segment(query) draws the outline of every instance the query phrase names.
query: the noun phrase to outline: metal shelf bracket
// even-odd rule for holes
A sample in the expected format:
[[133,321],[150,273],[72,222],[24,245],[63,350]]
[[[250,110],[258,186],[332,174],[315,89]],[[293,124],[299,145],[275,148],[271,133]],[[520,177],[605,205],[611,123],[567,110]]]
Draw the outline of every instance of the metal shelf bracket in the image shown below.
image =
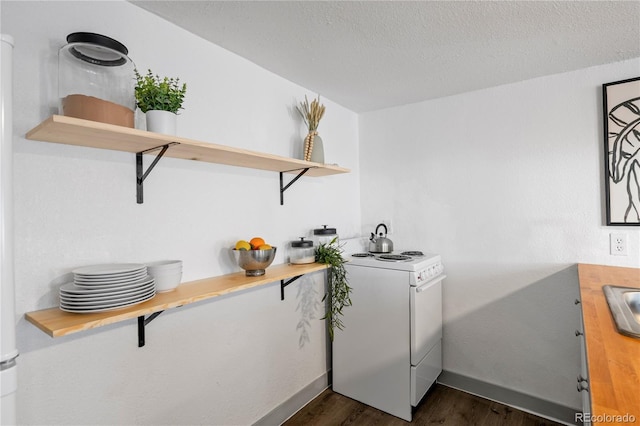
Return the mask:
[[283,176],[284,172],[279,172],[280,180],[280,205],[284,205],[284,192],[295,182],[306,173],[309,169],[310,168],[304,168],[285,186],[284,187],[283,180]]
[[284,300],[284,291],[285,287],[292,283],[301,277],[303,275],[298,275],[300,276],[296,276],[287,281],[283,280],[285,279],[280,280],[281,282],[281,301]]
[[[172,142],[167,144],[152,148],[136,153],[136,178],[137,204],[143,204],[143,183],[151,171],[162,157],[170,146],[179,144],[179,142]],[[160,149],[161,150],[149,166],[147,170],[143,172],[143,155],[147,153],[155,151]]]
[[145,346],[145,329],[146,325],[152,321],[164,311],[159,311],[149,315],[146,319],[143,315],[138,317],[138,347],[142,347]]

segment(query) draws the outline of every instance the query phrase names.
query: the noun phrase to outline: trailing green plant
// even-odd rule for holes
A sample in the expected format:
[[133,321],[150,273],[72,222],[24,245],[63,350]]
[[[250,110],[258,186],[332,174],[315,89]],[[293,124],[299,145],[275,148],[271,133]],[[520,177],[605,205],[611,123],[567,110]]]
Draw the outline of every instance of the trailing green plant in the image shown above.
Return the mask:
[[142,75],[135,69],[136,82],[135,93],[137,106],[145,113],[150,110],[155,110],[168,111],[176,114],[182,107],[187,87],[186,83],[180,84],[179,78],[171,78],[165,77],[161,79],[158,75],[154,75],[150,69],[148,71],[146,75]]
[[346,263],[342,255],[342,246],[337,243],[337,238],[334,238],[329,244],[324,243],[319,245],[315,251],[316,261],[320,263],[331,265],[327,272],[328,276],[328,290],[321,301],[325,301],[329,296],[329,300],[325,316],[321,318],[328,321],[330,337],[333,341],[335,328],[341,330],[345,327],[341,318],[343,308],[353,305],[350,296],[352,288],[348,285],[347,274],[344,264]]

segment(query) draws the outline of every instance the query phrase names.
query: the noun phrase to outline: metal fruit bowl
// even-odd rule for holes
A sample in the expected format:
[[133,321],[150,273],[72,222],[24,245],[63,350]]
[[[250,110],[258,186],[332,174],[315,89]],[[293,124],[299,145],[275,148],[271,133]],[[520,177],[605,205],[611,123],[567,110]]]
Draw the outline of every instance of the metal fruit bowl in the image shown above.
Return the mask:
[[260,276],[265,274],[265,269],[273,262],[277,248],[273,247],[268,250],[240,250],[232,249],[233,254],[236,261],[239,266],[246,271],[246,276]]

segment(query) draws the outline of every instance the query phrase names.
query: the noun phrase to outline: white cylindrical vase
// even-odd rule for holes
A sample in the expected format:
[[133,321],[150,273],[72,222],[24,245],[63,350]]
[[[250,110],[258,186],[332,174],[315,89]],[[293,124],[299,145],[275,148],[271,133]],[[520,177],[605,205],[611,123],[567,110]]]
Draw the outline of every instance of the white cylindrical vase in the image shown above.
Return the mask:
[[177,125],[177,114],[169,111],[153,110],[146,111],[146,123],[147,131],[163,134],[172,135],[176,135]]
[[313,148],[311,152],[310,161],[312,162],[324,164],[325,162],[323,142],[322,138],[318,135],[315,135],[313,144]]

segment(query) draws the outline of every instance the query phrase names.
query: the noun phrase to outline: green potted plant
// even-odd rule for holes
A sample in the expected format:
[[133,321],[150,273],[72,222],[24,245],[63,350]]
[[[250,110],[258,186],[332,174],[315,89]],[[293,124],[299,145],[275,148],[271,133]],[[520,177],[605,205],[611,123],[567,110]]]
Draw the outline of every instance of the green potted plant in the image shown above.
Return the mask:
[[142,75],[135,69],[136,82],[135,91],[136,104],[146,116],[147,122],[147,130],[159,133],[171,134],[175,135],[176,129],[177,113],[182,107],[187,87],[186,83],[180,84],[179,78],[160,77],[149,69],[146,75]]
[[327,272],[328,276],[328,291],[321,301],[329,300],[326,312],[322,319],[326,319],[328,322],[330,337],[333,341],[335,329],[343,330],[344,326],[341,317],[343,308],[353,305],[350,298],[351,288],[348,283],[346,270],[344,264],[346,262],[342,255],[342,248],[337,242],[337,238],[334,238],[329,244],[321,243],[316,249],[316,262],[331,265]]

